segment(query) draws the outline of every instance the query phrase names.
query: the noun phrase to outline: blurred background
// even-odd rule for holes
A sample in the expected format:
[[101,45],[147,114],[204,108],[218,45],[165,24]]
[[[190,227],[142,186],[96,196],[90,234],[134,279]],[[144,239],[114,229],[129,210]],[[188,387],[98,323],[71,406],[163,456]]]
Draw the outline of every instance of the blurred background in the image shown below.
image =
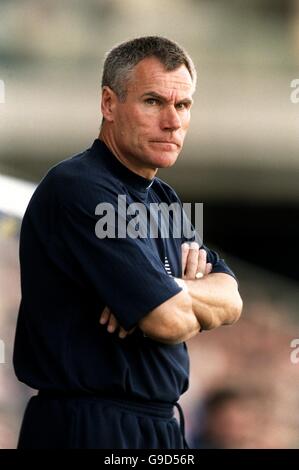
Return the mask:
[[11,364],[15,325],[20,298],[18,248],[20,222],[30,194],[51,165],[90,146],[97,135],[101,119],[99,110],[101,69],[105,53],[117,43],[136,36],[159,34],[177,41],[187,49],[197,66],[199,78],[192,115],[192,123],[184,149],[177,164],[170,170],[160,172],[160,176],[174,186],[184,202],[204,202],[204,242],[218,250],[237,274],[244,303],[243,317],[238,324],[202,334],[190,341],[191,369],[190,389],[181,399],[186,415],[188,439],[193,448],[294,448],[299,446],[299,365],[291,361],[291,341],[299,336],[299,252],[297,242],[299,231],[299,158],[299,106],[290,102],[291,81],[299,76],[299,0],[293,0],[43,0],[0,0],[0,188],[0,338],[5,346],[0,362],[0,448],[15,448],[22,415],[29,396],[34,392],[16,381]]

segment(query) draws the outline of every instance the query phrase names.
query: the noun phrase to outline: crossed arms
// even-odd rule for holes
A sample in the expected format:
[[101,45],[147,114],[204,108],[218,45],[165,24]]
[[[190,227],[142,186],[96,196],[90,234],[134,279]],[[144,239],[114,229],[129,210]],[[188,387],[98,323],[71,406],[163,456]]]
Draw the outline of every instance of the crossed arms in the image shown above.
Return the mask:
[[[243,304],[238,289],[237,283],[232,276],[222,273],[211,273],[212,265],[207,262],[205,249],[199,249],[198,244],[194,242],[190,245],[183,243],[182,248],[182,279],[177,279],[178,284],[184,287],[182,291],[157,307],[140,320],[138,325],[145,335],[155,340],[168,344],[175,344],[183,342],[191,338],[201,330],[209,330],[224,325],[230,325],[237,321],[241,314]],[[115,332],[119,325],[113,313],[106,307],[100,317],[100,324],[106,324],[109,332]],[[133,331],[127,332],[120,326],[119,335],[122,339]]]

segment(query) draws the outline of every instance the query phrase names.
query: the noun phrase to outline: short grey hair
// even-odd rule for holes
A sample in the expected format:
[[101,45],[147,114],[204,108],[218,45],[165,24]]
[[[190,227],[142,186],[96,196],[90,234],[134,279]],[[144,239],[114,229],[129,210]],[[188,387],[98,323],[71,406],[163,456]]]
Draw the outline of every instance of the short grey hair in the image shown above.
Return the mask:
[[184,64],[189,72],[195,89],[197,76],[195,67],[192,60],[186,51],[176,43],[163,37],[155,36],[146,36],[137,38],[122,43],[114,47],[111,51],[107,53],[104,65],[102,79],[102,87],[107,86],[113,90],[121,101],[125,101],[127,89],[127,84],[132,74],[134,67],[142,60],[149,57],[156,57],[162,64],[168,72],[176,69]]

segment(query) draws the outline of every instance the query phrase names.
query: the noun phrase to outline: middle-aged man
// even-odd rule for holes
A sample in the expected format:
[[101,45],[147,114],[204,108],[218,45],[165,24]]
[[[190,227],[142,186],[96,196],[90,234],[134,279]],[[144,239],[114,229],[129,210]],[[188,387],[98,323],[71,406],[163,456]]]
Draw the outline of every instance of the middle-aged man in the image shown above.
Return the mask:
[[[196,77],[194,65],[184,50],[174,42],[160,37],[142,37],[120,44],[110,51],[104,64],[101,107],[103,118],[100,134],[89,149],[54,166],[40,183],[29,204],[22,223],[20,249],[22,299],[20,307],[15,341],[14,362],[17,379],[40,391],[27,404],[19,439],[19,448],[181,448],[185,446],[182,411],[176,402],[188,387],[189,363],[185,341],[199,332],[235,322],[240,316],[242,303],[233,273],[216,253],[188,238],[174,236],[175,226],[170,227],[169,236],[162,236],[160,221],[156,226],[159,236],[153,237],[150,232],[135,237],[133,232],[148,226],[148,215],[152,204],[182,205],[173,189],[156,176],[157,169],[172,166],[180,153],[188,127]],[[137,212],[142,213],[142,207],[146,209],[144,220],[132,227]],[[174,415],[174,404],[179,407],[181,427]],[[120,208],[120,196],[126,210]]]

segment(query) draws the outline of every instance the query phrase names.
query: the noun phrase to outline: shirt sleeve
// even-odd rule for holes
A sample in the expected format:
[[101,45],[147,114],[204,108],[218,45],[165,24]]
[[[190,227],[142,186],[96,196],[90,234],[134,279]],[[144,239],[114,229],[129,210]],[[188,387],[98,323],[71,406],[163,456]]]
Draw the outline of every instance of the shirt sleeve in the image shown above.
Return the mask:
[[[95,206],[102,201],[108,201],[117,209],[117,194],[112,195],[102,189],[97,194],[96,198],[93,192],[87,188],[83,195],[80,191],[71,198],[69,197],[59,204],[59,219],[58,236],[62,238],[69,255],[76,261],[81,276],[86,282],[88,287],[92,287],[105,304],[111,309],[121,326],[127,330],[135,326],[142,317],[161,304],[178,293],[182,290],[167,273],[158,255],[154,251],[150,240],[140,238],[134,239],[127,236],[123,238],[98,238],[95,231],[96,224],[100,217],[95,214]],[[117,210],[115,209],[116,221],[118,216]]]
[[220,258],[217,252],[208,248],[206,245],[202,245],[202,249],[203,247],[207,252],[207,261],[212,264],[212,273],[224,273],[230,275],[235,279],[237,280],[235,273],[234,273],[226,263],[224,259]]

